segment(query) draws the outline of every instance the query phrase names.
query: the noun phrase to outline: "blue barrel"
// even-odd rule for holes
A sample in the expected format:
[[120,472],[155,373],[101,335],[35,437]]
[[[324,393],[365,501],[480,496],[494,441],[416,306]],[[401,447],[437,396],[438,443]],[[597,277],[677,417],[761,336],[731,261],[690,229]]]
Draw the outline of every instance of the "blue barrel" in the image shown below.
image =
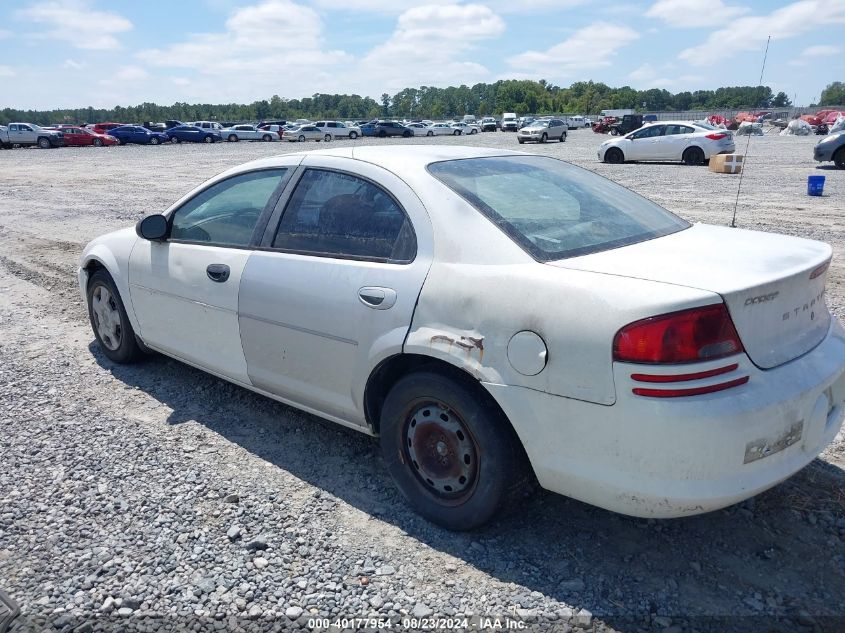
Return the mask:
[[825,180],[825,176],[821,175],[812,175],[808,177],[807,194],[811,196],[822,196]]

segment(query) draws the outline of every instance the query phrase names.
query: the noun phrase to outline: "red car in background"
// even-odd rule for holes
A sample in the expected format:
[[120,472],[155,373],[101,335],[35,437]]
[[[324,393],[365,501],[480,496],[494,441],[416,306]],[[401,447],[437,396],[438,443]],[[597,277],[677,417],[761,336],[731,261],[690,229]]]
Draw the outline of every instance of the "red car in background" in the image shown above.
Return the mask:
[[98,133],[90,129],[69,125],[60,125],[55,128],[63,133],[66,146],[109,146],[118,144],[118,140],[108,134]]
[[85,126],[86,129],[96,132],[98,134],[107,134],[109,130],[125,125],[127,125],[123,123],[107,122],[102,123],[90,124]]

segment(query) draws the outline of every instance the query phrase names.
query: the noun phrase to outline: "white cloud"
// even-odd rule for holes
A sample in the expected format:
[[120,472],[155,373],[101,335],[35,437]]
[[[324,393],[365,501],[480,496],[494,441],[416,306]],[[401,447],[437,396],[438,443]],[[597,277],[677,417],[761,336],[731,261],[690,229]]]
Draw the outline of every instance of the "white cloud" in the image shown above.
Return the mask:
[[9,66],[4,65],[0,65],[0,77],[14,77],[16,74],[13,69]]
[[628,78],[632,83],[633,87],[640,89],[663,88],[675,91],[700,86],[704,80],[702,76],[685,74],[677,75],[674,64],[670,63],[663,64],[659,68],[648,63],[644,63],[629,74]]
[[778,45],[782,40],[812,32],[817,29],[845,24],[845,3],[841,0],[800,0],[778,9],[768,15],[741,17],[724,28],[712,32],[702,44],[683,50],[678,56],[694,66],[709,66],[716,62],[733,57],[737,52],[752,51],[761,52],[768,35],[772,36],[773,45]]
[[172,77],[171,80],[174,85],[181,86],[187,86],[191,84],[190,79],[183,77]]
[[63,62],[62,67],[66,69],[76,70],[80,70],[85,68],[86,64],[82,63],[70,58],[68,58]]
[[102,81],[109,83],[115,80],[120,81],[139,81],[150,78],[150,74],[142,68],[137,66],[123,66],[116,72],[112,74],[106,79]]
[[788,63],[792,66],[803,66],[816,62],[821,58],[830,58],[839,55],[842,51],[841,47],[833,45],[814,45],[806,48],[796,57]]
[[323,50],[323,21],[315,10],[288,0],[267,0],[261,3],[236,9],[227,20],[224,32],[190,34],[186,40],[161,49],[148,49],[136,54],[140,60],[152,66],[189,69],[204,76],[191,82],[194,88],[193,98],[200,99],[243,101],[263,97],[272,91],[284,91],[287,96],[310,94],[316,91],[328,91],[337,80],[337,67],[351,63],[351,57],[343,51]]
[[719,25],[751,11],[746,7],[725,5],[721,0],[656,0],[658,1],[647,10],[646,16],[660,19],[670,26],[678,28],[696,28]]
[[0,39],[10,38],[13,34],[12,32],[8,30],[0,29]]
[[57,0],[45,2],[40,2],[17,12],[16,16],[20,19],[53,27],[48,30],[36,34],[34,36],[65,41],[78,49],[109,50],[120,48],[120,43],[115,35],[133,29],[133,24],[128,19],[114,12],[92,10],[89,0]]
[[500,36],[505,30],[505,22],[489,8],[479,4],[457,5],[429,5],[410,9],[399,17],[395,31],[386,42],[372,49],[356,68],[356,73],[360,79],[373,80],[368,89],[375,93],[386,92],[391,93],[419,83],[431,86],[470,84],[489,78],[491,71],[477,62],[461,59],[463,54],[477,47],[479,42]]
[[604,22],[595,22],[576,31],[565,40],[544,51],[527,51],[507,60],[510,65],[524,72],[530,72],[531,67],[536,67],[536,74],[548,78],[571,76],[575,72],[611,66],[611,61],[619,49],[640,38],[639,33],[630,27]]

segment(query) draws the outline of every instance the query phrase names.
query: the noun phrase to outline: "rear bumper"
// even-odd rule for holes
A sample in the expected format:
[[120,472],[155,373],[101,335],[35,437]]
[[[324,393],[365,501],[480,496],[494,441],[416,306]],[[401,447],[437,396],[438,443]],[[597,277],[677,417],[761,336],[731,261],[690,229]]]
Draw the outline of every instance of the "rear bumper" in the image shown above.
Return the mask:
[[[743,355],[729,359],[740,364],[734,372],[704,381],[709,384],[749,375],[749,383],[723,391],[690,397],[656,398],[633,395],[631,387],[645,385],[632,381],[631,375],[644,367],[617,363],[613,368],[618,400],[612,406],[596,405],[523,388],[484,383],[505,412],[520,437],[542,487],[620,513],[637,516],[663,518],[691,515],[719,509],[757,494],[786,479],[812,461],[839,432],[845,413],[845,330],[834,318],[827,336],[816,348],[799,358],[771,370],[760,370]],[[695,365],[695,372],[728,364],[725,360]]]

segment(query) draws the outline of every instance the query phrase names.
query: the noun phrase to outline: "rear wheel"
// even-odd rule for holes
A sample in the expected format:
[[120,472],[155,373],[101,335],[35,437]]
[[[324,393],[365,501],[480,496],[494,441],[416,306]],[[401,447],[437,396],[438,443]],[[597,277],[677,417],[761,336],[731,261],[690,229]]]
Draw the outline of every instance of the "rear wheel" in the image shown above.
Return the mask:
[[698,147],[690,147],[685,150],[682,157],[683,162],[685,165],[696,166],[704,165],[705,157],[703,150]]
[[476,134],[478,130],[474,128],[471,128],[470,130],[470,134]]
[[238,142],[239,139],[237,135],[233,134],[230,134],[227,139],[229,143],[230,142]]
[[105,270],[98,270],[90,277],[87,293],[90,322],[98,343],[104,354],[111,360],[118,363],[131,363],[142,357],[142,351],[136,340],[134,332],[113,279]]
[[624,162],[624,154],[620,149],[616,148],[609,148],[605,153],[604,158],[604,162],[615,164],[620,164]]
[[430,136],[429,137],[434,135],[433,131],[429,130],[426,135],[426,136]]
[[307,138],[303,135],[299,135],[298,140],[300,142],[304,142],[306,139]]
[[326,133],[323,140],[326,142],[330,142],[332,139],[332,138],[331,134],[327,133]]
[[350,140],[354,140],[357,139],[358,135],[357,132],[351,131],[353,132],[350,132],[348,137]]
[[380,439],[383,456],[389,471],[401,493],[415,510],[430,521],[452,530],[469,530],[483,525],[517,499],[530,481],[530,472],[518,438],[487,396],[461,382],[434,372],[421,372],[401,378],[389,392],[381,412]]
[[37,143],[38,147],[43,149],[47,149],[51,148],[52,145],[49,139],[45,137],[39,137]]
[[453,135],[461,135],[461,130],[457,129],[453,132]]
[[407,138],[411,137],[411,132],[407,130],[402,133],[403,138]]
[[203,137],[203,142],[207,144],[212,143],[213,141],[213,137],[209,135],[207,135]]
[[841,169],[845,169],[845,147],[844,147],[837,150],[833,157],[834,165],[835,163],[836,168]]
[[380,130],[378,134],[379,138],[384,138],[388,135],[387,134],[385,130]]
[[266,134],[262,136],[262,140],[265,142],[271,142],[272,140],[272,136],[268,134]]

